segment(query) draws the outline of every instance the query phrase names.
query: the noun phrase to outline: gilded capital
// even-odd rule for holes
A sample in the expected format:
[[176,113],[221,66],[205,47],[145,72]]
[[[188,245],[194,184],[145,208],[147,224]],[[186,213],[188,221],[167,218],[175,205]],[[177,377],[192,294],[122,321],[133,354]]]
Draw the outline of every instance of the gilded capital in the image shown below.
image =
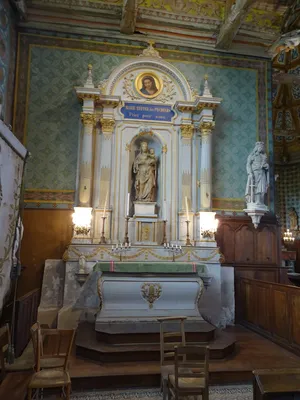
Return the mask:
[[215,122],[213,121],[209,121],[211,122],[202,122],[200,125],[200,131],[202,135],[202,136],[211,134],[215,126]]
[[96,121],[96,118],[94,114],[86,113],[81,113],[81,119],[84,125],[90,125],[94,126]]
[[115,125],[115,120],[110,118],[110,119],[105,118],[101,118],[100,121],[102,127],[102,131],[105,133],[113,133],[113,132]]
[[167,146],[166,144],[162,146],[162,153],[167,153],[167,149],[168,151]]
[[182,124],[181,127],[181,134],[182,138],[191,139],[193,135],[194,131],[194,125],[192,124]]

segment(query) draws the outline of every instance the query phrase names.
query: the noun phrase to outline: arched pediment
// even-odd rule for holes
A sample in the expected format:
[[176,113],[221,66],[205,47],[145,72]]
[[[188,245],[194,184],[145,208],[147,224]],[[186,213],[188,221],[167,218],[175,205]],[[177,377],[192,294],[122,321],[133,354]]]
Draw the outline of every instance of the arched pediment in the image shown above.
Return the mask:
[[[156,50],[150,45],[150,49],[146,49],[140,56],[133,59],[128,59],[118,66],[111,74],[107,81],[102,86],[102,95],[111,96],[120,96],[122,100],[129,101],[168,103],[174,103],[177,101],[195,101],[195,94],[184,76],[175,66],[161,58]],[[147,77],[151,78],[156,90],[155,92],[147,95],[146,89],[144,89],[143,82]]]

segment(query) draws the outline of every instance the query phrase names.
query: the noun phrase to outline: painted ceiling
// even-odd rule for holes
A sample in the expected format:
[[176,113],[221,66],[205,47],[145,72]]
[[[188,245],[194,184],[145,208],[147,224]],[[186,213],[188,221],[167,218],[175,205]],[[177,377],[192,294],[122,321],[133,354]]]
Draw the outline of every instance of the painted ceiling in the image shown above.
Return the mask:
[[27,19],[22,24],[28,27],[50,27],[57,30],[98,35],[105,35],[112,34],[116,37],[130,34],[133,38],[142,38],[173,43],[179,40],[181,44],[201,48],[216,48],[241,53],[257,54],[261,55],[278,39],[291,0],[143,0],[27,0]]

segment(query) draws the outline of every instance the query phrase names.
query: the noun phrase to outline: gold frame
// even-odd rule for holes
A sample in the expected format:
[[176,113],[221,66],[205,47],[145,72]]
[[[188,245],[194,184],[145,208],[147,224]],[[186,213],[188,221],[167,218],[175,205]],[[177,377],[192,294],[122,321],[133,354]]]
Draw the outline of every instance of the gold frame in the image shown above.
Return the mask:
[[[163,83],[161,78],[155,73],[151,71],[146,71],[141,73],[136,77],[134,85],[135,89],[138,93],[140,95],[145,98],[151,99],[157,97],[162,91],[163,87]],[[158,91],[151,95],[147,95],[141,92],[142,84],[142,80],[147,76],[149,76],[153,78],[155,82]]]

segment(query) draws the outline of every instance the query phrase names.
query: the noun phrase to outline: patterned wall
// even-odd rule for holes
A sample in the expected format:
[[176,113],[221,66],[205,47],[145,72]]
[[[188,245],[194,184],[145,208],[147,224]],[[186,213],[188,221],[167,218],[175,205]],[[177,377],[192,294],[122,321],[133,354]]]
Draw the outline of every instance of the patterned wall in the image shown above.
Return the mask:
[[[54,205],[67,207],[73,204],[76,176],[80,107],[73,88],[83,83],[87,64],[92,63],[95,84],[108,77],[114,67],[124,61],[124,57],[131,57],[140,54],[145,45],[139,46],[125,46],[121,44],[99,43],[22,34],[21,57],[29,57],[29,71],[25,62],[18,80],[18,103],[15,130],[19,138],[25,137],[26,144],[32,155],[27,168],[26,179],[27,199],[31,204],[45,207]],[[266,80],[270,66],[267,61],[244,57],[220,56],[203,51],[194,50],[190,54],[179,47],[175,53],[167,47],[159,49],[160,54],[174,64],[186,77],[194,88],[200,92],[204,74],[208,72],[212,95],[224,98],[221,107],[217,110],[216,119],[217,128],[214,133],[214,183],[213,194],[218,209],[242,210],[246,178],[245,165],[248,153],[259,136],[262,140],[269,139],[269,151],[272,159],[271,133],[269,129],[269,114],[266,106],[269,102],[269,84]],[[29,74],[31,80],[21,79]],[[244,179],[239,178],[244,175]]]
[[283,231],[290,227],[290,223],[288,214],[291,207],[294,207],[299,217],[300,215],[300,164],[284,165],[275,165],[275,174],[278,174],[278,177],[276,181],[276,212],[280,217],[282,228]]
[[15,70],[16,48],[15,16],[9,4],[9,0],[2,0],[0,3],[0,94],[3,105],[3,112],[4,120],[8,123],[12,123],[12,114],[13,94]]

